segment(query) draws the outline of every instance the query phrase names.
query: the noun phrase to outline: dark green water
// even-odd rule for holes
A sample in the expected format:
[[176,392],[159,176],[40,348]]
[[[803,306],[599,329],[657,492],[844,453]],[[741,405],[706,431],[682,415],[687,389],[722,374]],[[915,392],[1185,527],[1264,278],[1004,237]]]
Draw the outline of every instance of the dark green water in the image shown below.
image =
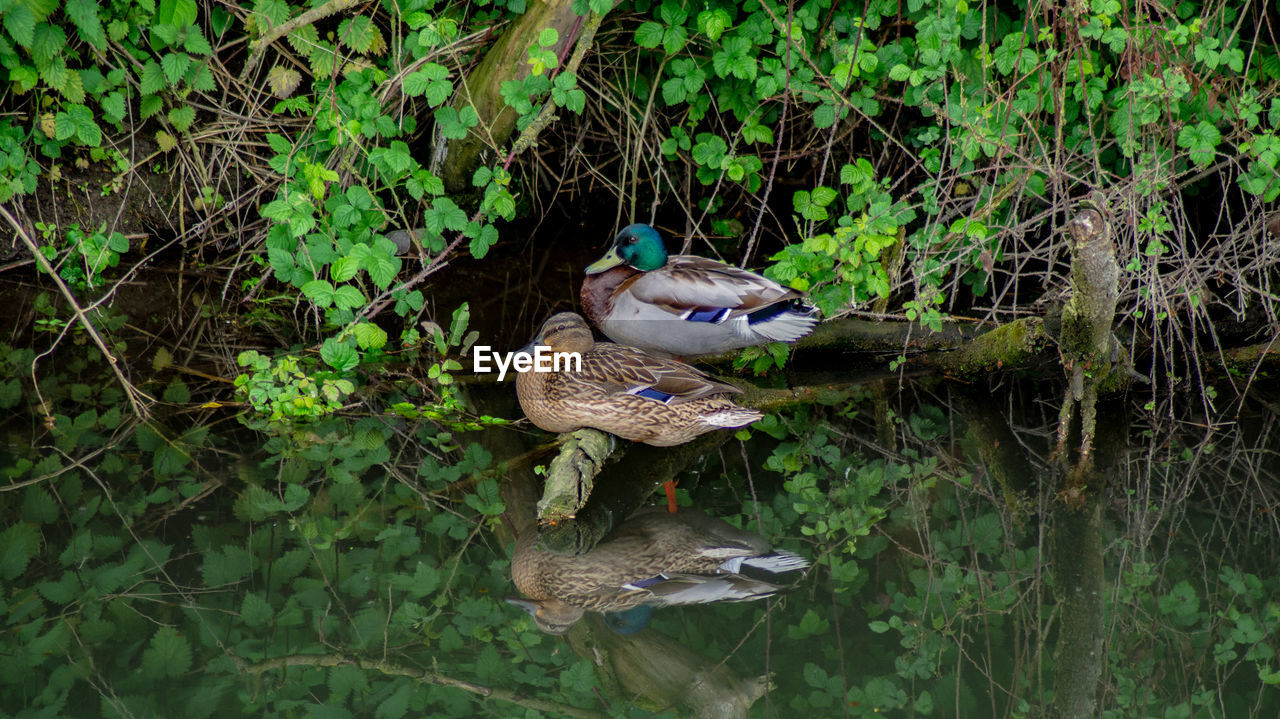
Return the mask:
[[[43,366],[39,395],[21,368],[30,354],[6,349],[5,432],[0,613],[0,709],[9,716],[371,716],[1032,717],[1056,711],[1068,693],[1097,703],[1093,715],[1111,717],[1274,717],[1280,712],[1275,635],[1280,624],[1275,387],[1257,386],[1242,400],[1218,395],[1216,410],[1197,399],[1112,398],[1103,408],[1096,476],[1082,497],[1063,496],[1049,457],[1060,395],[1053,383],[1017,382],[988,387],[912,383],[869,385],[834,405],[802,407],[769,417],[742,437],[725,436],[680,459],[681,499],[813,561],[792,588],[766,601],[660,609],[638,634],[620,635],[590,615],[566,637],[546,636],[503,598],[516,593],[508,574],[514,527],[531,516],[544,435],[526,424],[469,432],[387,414],[388,397],[426,403],[415,382],[370,386],[333,418],[288,428],[202,403],[229,397],[225,387],[167,374],[152,390],[168,401],[148,425],[137,422],[101,364],[88,359]],[[519,418],[511,388],[476,387],[463,393],[471,411]],[[623,484],[653,459],[626,451],[611,475]],[[601,497],[637,489],[601,486]]]

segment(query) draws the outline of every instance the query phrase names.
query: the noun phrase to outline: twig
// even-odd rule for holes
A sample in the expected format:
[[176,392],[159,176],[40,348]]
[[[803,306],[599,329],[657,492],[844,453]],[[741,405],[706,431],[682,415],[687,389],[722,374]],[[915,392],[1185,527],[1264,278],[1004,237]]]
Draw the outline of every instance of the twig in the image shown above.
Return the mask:
[[331,0],[326,4],[303,13],[270,30],[257,40],[250,44],[250,55],[239,77],[240,81],[245,81],[249,75],[261,61],[266,47],[278,39],[298,28],[312,23],[333,14],[347,10],[357,4],[357,0]]

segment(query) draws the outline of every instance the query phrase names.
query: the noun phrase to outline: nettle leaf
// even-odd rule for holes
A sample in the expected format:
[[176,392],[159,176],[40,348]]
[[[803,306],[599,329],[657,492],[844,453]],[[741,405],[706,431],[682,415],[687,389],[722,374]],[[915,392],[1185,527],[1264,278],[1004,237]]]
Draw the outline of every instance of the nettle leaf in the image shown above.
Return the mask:
[[100,100],[100,104],[108,121],[114,123],[118,123],[123,120],[126,110],[126,104],[123,96],[119,91],[115,91],[103,96]]
[[65,33],[60,27],[43,22],[36,25],[30,49],[31,54],[36,66],[40,68],[49,66],[55,58],[61,58],[67,44],[67,38]]
[[186,51],[194,55],[213,55],[213,48],[197,27],[192,26],[187,28],[183,46]]
[[35,525],[27,523],[13,524],[0,533],[0,577],[7,581],[13,580],[24,572],[28,562],[38,552],[40,545],[40,537]]
[[36,19],[31,9],[23,4],[13,4],[3,17],[3,23],[10,36],[20,45],[25,48],[30,48],[34,41],[34,32],[36,24]]
[[241,618],[248,627],[258,627],[266,625],[274,616],[274,612],[269,602],[256,592],[245,593],[241,608]]
[[[285,0],[258,0],[254,4],[254,14],[259,23],[259,32],[282,24],[289,19],[291,8]],[[176,0],[176,2],[190,2],[194,5],[195,0]],[[162,0],[162,3],[168,1]]]
[[267,82],[273,94],[282,99],[292,96],[300,84],[302,79],[301,74],[296,70],[280,65],[276,65],[268,72]]
[[195,108],[190,105],[181,105],[183,106],[172,108],[168,114],[168,118],[178,132],[186,132],[191,126],[195,117]]
[[339,43],[357,52],[364,53],[373,52],[377,47],[385,48],[385,43],[381,37],[381,33],[368,17],[363,15],[341,21],[339,27],[338,36]]
[[169,85],[166,81],[165,75],[159,63],[153,60],[147,62],[143,67],[140,73],[140,91],[145,95],[152,95],[165,89]]
[[165,626],[158,629],[142,656],[142,670],[144,675],[153,678],[177,677],[187,672],[191,665],[191,652],[189,642],[173,628]]
[[160,112],[163,108],[163,102],[160,96],[156,95],[145,95],[140,102],[139,108],[140,118],[145,119],[149,118]]
[[362,669],[349,665],[340,665],[332,668],[329,673],[328,686],[333,696],[330,699],[334,706],[341,706],[340,702],[344,701],[346,696],[364,692],[368,684],[367,679]]
[[99,15],[99,2],[95,0],[66,0],[65,11],[67,15],[77,27],[81,38],[97,49],[105,49],[106,43],[106,36]]
[[184,53],[167,53],[161,60],[161,66],[165,76],[170,86],[176,86],[182,79],[185,75],[190,65],[190,57]]

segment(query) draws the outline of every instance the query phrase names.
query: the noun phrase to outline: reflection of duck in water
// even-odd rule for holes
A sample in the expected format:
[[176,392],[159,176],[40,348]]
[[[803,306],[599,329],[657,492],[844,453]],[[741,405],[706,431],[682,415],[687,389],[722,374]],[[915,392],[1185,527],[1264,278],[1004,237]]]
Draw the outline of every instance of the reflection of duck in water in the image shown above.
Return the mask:
[[642,605],[661,606],[761,599],[774,594],[782,587],[741,574],[745,567],[777,573],[807,568],[809,562],[794,553],[773,549],[764,538],[697,511],[682,510],[675,514],[652,506],[638,511],[591,551],[580,555],[560,555],[536,548],[536,532],[526,531],[518,538],[512,562],[512,578],[517,587],[528,599],[508,599],[531,614],[541,630],[553,634],[565,634],[587,611],[620,612]]
[[571,371],[523,371],[517,377],[517,394],[522,408],[535,425],[547,431],[564,432],[589,427],[655,446],[674,446],[716,429],[741,427],[762,417],[760,412],[733,404],[725,395],[742,391],[732,385],[716,381],[694,368],[678,361],[654,357],[638,349],[610,343],[596,343],[586,323],[578,314],[563,312],[546,319],[533,344],[547,346],[555,353],[575,353],[581,356],[580,369],[570,360]]

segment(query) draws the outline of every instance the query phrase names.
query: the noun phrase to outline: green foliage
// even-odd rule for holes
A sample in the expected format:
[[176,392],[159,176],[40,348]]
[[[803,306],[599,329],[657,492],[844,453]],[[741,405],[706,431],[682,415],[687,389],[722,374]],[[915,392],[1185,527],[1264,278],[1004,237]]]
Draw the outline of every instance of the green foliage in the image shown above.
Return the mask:
[[129,240],[120,232],[107,232],[105,223],[95,232],[86,233],[77,225],[72,225],[61,238],[56,227],[38,221],[35,226],[42,239],[39,250],[55,269],[60,277],[75,289],[94,289],[102,287],[105,283],[103,272],[107,269],[118,265],[121,254],[129,250]]
[[[338,378],[333,372],[318,372],[314,370],[314,363],[289,355],[273,360],[249,349],[236,358],[240,366],[249,368],[249,372],[237,376],[235,383],[237,390],[255,411],[273,421],[292,421],[313,420],[335,412],[343,406],[343,400],[355,390],[351,380]],[[338,365],[345,363],[334,357],[336,350],[327,354],[322,349],[322,357],[340,372],[352,368]]]
[[[1160,176],[1165,184],[1138,183],[1140,203],[1159,203],[1169,180],[1230,163],[1241,169],[1230,176],[1242,191],[1269,203],[1280,195],[1275,135],[1280,104],[1270,80],[1280,73],[1275,48],[1251,52],[1253,20],[1219,6],[1185,2],[1172,13],[1117,3],[1085,3],[1072,23],[1080,32],[1064,36],[1048,17],[988,3],[934,2],[848,4],[767,2],[750,6],[719,0],[696,4],[667,0],[636,5],[644,17],[630,37],[649,64],[632,85],[638,107],[646,107],[655,87],[662,107],[644,120],[664,127],[661,148],[671,178],[691,167],[697,182],[718,198],[734,183],[744,196],[758,195],[771,168],[769,147],[784,130],[817,166],[818,180],[792,197],[799,239],[774,256],[772,276],[811,292],[826,315],[864,307],[905,285],[914,288],[903,309],[913,318],[940,327],[942,303],[961,286],[979,297],[988,295],[991,269],[1018,239],[1002,231],[1050,205],[1048,168],[1067,162],[1074,185],[1052,191],[1073,195],[1129,177]],[[844,161],[839,135],[865,132],[881,157]],[[1009,171],[1008,157],[1027,158],[1024,170]],[[840,185],[825,181],[838,168]]]

